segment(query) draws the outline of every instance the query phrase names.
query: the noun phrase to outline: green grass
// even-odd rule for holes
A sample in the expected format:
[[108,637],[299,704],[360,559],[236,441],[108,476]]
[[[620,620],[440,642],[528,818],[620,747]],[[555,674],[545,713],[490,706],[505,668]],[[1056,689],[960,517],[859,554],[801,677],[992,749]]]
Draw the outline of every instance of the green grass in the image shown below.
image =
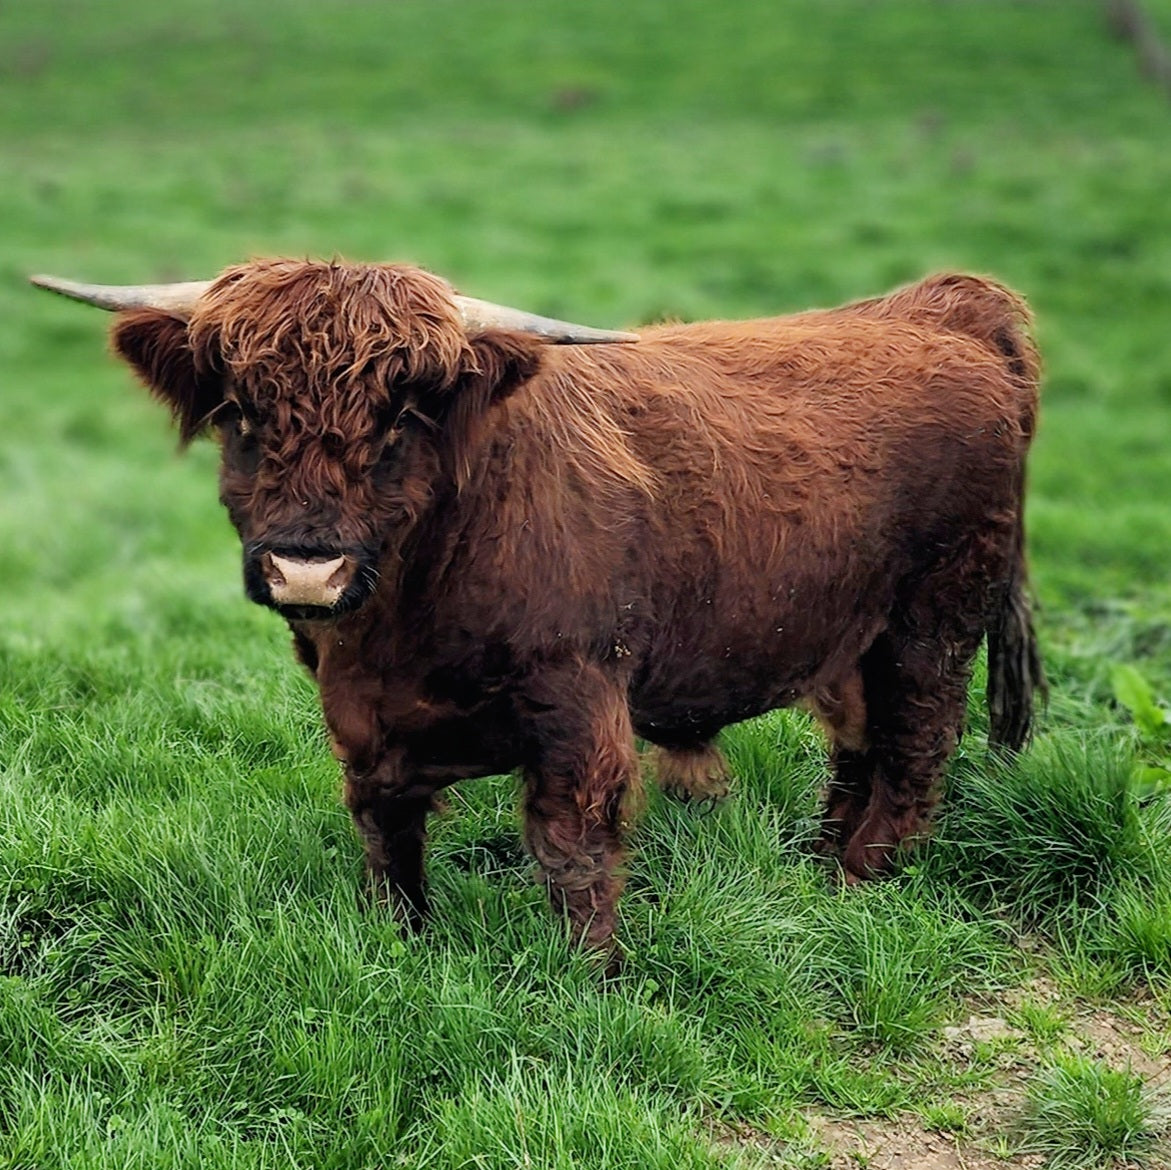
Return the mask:
[[1009,1020],[1029,1036],[1038,1046],[1047,1047],[1067,1033],[1069,1023],[1061,1009],[1054,1004],[1025,999],[1013,1012],[1008,1015]]
[[1046,1164],[1054,1170],[1110,1166],[1125,1158],[1130,1164],[1153,1165],[1167,1153],[1157,1148],[1159,1136],[1167,1130],[1166,1113],[1154,1104],[1141,1078],[1128,1070],[1113,1069],[1082,1057],[1066,1057],[1056,1062],[1030,1087],[1025,1144],[1028,1150],[1046,1155]]
[[[0,12],[0,1168],[753,1166],[768,1140],[796,1166],[820,1164],[801,1111],[880,1118],[903,1112],[966,1134],[967,1098],[996,1082],[999,1053],[983,1043],[961,1058],[941,1047],[941,1026],[1038,978],[1146,1019],[1171,1004],[1171,805],[1142,778],[1163,750],[1115,699],[1116,666],[1135,665],[1161,704],[1171,699],[1171,345],[1171,106],[1137,77],[1130,51],[1103,35],[1100,5],[841,0],[522,3],[194,1],[180,7],[43,0]],[[461,785],[436,823],[430,861],[438,919],[418,944],[354,904],[360,863],[308,681],[293,664],[281,622],[243,601],[236,544],[219,510],[208,444],[179,459],[165,419],[106,354],[101,315],[33,293],[22,281],[33,270],[107,281],[199,276],[254,253],[412,259],[453,277],[467,292],[597,324],[774,312],[861,296],[943,266],[994,272],[1030,296],[1049,370],[1028,508],[1033,568],[1054,695],[1035,748],[1013,766],[987,760],[978,694],[937,837],[900,878],[865,891],[838,891],[808,856],[824,762],[818,737],[803,715],[778,714],[728,732],[736,794],[708,816],[652,793],[637,835],[621,925],[627,968],[609,983],[562,939],[531,879],[507,777]],[[1134,1113],[1126,1071],[1095,1068],[1064,1087],[1044,1080],[1032,1123],[1053,1115],[1067,1135],[1098,1094]],[[1076,1013],[1042,1005],[1010,1017],[1040,1047],[1058,1044]]]

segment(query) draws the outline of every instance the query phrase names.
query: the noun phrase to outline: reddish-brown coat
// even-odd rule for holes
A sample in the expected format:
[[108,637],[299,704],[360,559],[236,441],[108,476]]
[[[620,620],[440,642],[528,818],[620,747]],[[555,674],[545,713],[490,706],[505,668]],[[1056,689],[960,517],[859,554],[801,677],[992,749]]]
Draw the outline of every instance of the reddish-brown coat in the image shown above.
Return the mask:
[[597,946],[610,942],[620,881],[624,797],[637,776],[634,733],[664,747],[668,779],[701,795],[718,786],[718,755],[708,743],[724,724],[802,701],[822,713],[835,764],[822,839],[852,881],[888,867],[897,846],[925,828],[943,767],[962,729],[969,665],[985,633],[991,635],[993,736],[1015,747],[1023,740],[1040,671],[1026,605],[1021,522],[1025,455],[1035,422],[1038,365],[1022,301],[991,280],[945,275],[854,306],[784,318],[649,327],[632,346],[548,347],[520,334],[463,335],[443,283],[413,268],[276,261],[228,270],[185,328],[157,313],[126,314],[115,328],[115,346],[172,407],[187,438],[227,401],[238,404],[254,431],[247,441],[232,422],[219,426],[224,445],[223,497],[248,551],[283,544],[369,551],[378,576],[365,603],[335,620],[291,620],[298,651],[318,681],[326,720],[347,773],[346,792],[376,881],[413,921],[425,912],[422,865],[426,815],[436,790],[462,778],[522,768],[526,779],[526,840],[576,933]]

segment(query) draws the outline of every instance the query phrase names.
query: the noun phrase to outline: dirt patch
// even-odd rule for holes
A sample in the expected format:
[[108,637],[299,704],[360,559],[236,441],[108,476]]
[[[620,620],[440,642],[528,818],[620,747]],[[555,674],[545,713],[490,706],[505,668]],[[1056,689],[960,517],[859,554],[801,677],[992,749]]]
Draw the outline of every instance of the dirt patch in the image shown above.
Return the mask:
[[1162,1051],[1151,1051],[1151,1033],[1139,1023],[1108,1013],[1095,1011],[1074,1021],[1072,1026],[1074,1033],[1067,1041],[1069,1046],[1092,1058],[1100,1060],[1114,1068],[1129,1069],[1144,1080],[1151,1089],[1158,1091],[1171,1088],[1171,1060],[1165,1047],[1159,1045]]
[[1043,1159],[1035,1154],[1006,1159],[989,1154],[952,1136],[924,1131],[917,1122],[907,1119],[873,1122],[843,1122],[817,1117],[810,1119],[821,1145],[830,1158],[829,1167],[833,1170],[927,1170],[1022,1170],[1043,1167]]
[[[750,1164],[786,1166],[813,1165],[818,1152],[829,1161],[815,1163],[829,1170],[1029,1170],[1040,1170],[1046,1164],[1043,1155],[1021,1152],[1025,1135],[1024,1117],[1028,1085],[1057,1054],[1069,1051],[1140,1076],[1151,1091],[1171,1100],[1171,1018],[1154,1000],[1135,1000],[1121,1013],[1064,999],[1052,984],[1040,980],[1003,996],[994,1004],[972,1001],[956,1023],[941,1030],[939,1051],[958,1074],[979,1065],[990,1070],[987,1090],[956,1090],[949,1099],[963,1120],[956,1133],[933,1130],[919,1115],[905,1115],[890,1119],[841,1119],[807,1111],[808,1138],[799,1144],[785,1143],[749,1127],[721,1128],[715,1138],[715,1145],[747,1154]],[[1028,1012],[1030,1007],[1052,1009],[1048,1015]],[[1030,1018],[1048,1023],[1048,1029],[1030,1025]],[[1132,1170],[1132,1163],[1117,1163],[1114,1170]]]

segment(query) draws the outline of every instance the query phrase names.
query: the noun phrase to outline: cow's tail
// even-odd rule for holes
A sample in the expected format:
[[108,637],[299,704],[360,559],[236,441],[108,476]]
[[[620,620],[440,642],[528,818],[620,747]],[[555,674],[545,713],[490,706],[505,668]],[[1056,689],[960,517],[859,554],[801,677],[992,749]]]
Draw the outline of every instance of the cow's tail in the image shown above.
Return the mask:
[[986,694],[989,712],[989,741],[992,746],[1017,751],[1029,741],[1033,725],[1035,695],[1047,696],[1047,685],[1033,624],[1024,551],[1024,533],[1022,519],[1018,514],[1013,562],[1009,579],[1002,588],[988,626],[988,673]]

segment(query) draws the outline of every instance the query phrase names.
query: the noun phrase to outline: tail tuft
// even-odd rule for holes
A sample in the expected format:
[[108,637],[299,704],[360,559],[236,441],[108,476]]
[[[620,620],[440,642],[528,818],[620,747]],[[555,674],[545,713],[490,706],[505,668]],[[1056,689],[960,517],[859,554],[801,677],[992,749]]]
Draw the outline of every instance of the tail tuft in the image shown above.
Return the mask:
[[1022,551],[1018,549],[1018,558],[1012,575],[988,629],[988,666],[987,699],[990,719],[989,740],[992,746],[1018,751],[1030,740],[1033,726],[1035,692],[1047,698],[1048,688],[1033,625]]

